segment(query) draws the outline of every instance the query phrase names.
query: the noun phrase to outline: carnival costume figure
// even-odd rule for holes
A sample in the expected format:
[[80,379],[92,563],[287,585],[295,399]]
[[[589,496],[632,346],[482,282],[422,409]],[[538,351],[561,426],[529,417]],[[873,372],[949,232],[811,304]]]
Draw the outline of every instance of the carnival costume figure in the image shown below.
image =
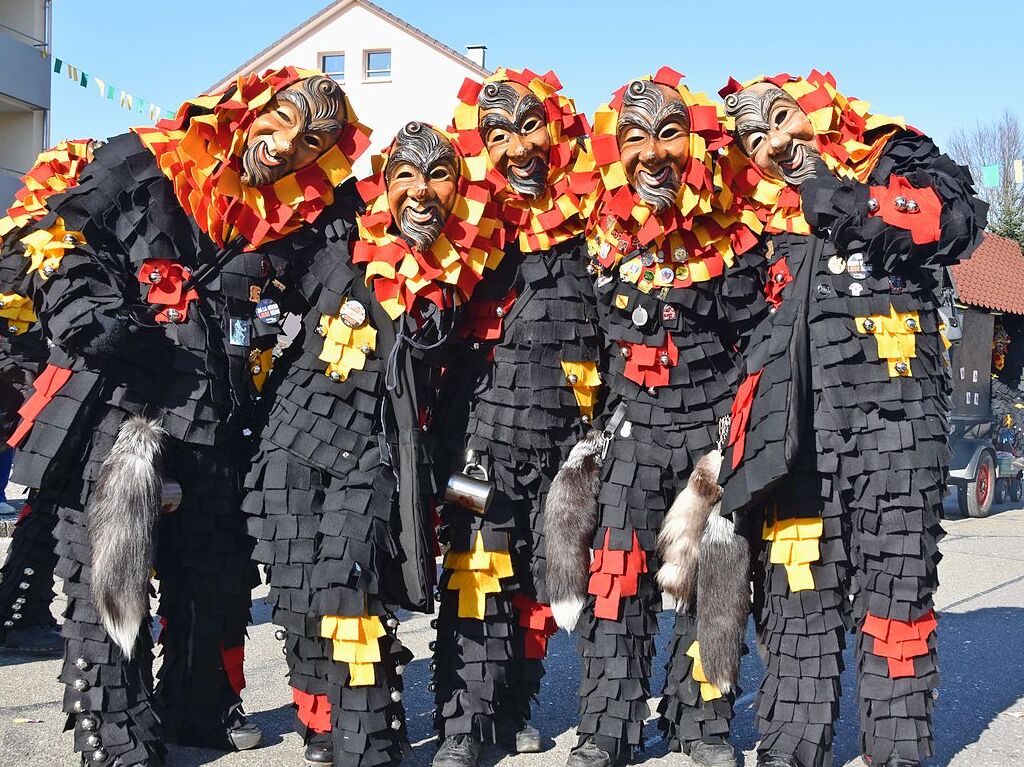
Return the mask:
[[805,79],[783,75],[730,84],[722,92],[738,143],[749,158],[733,185],[756,203],[766,228],[759,251],[766,257],[767,297],[773,308],[751,344],[733,415],[723,477],[722,513],[732,515],[760,545],[755,564],[755,615],[767,668],[758,697],[759,766],[830,766],[846,632],[855,629],[861,745],[867,764],[908,767],[932,754],[931,716],[938,679],[933,601],[948,450],[949,382],[940,314],[944,268],[968,256],[980,241],[986,206],[975,198],[968,172],[940,153],[930,139],[896,119],[868,113],[868,103],[837,93],[833,77],[814,72]]
[[[68,601],[65,614],[64,707],[82,760],[98,767],[160,764],[165,741],[230,750],[256,746],[262,734],[241,715],[243,645],[255,573],[241,508],[241,481],[249,451],[242,431],[250,422],[256,390],[251,355],[274,330],[252,316],[265,276],[263,252],[287,254],[286,236],[311,223],[333,199],[335,187],[348,173],[354,132],[344,94],[334,81],[314,73],[286,68],[238,78],[221,91],[185,102],[174,118],[114,138],[97,151],[76,186],[46,200],[49,213],[4,247],[5,269],[20,263],[22,286],[53,349],[22,412],[14,479],[55,495],[58,567]],[[159,581],[162,665],[153,691],[149,598],[151,569]]]
[[441,397],[450,412],[469,408],[450,436],[459,459],[467,449],[471,454],[453,467],[459,472],[468,461],[493,482],[493,496],[487,509],[448,503],[443,511],[441,540],[446,545],[434,657],[435,720],[442,739],[434,767],[474,767],[482,744],[513,736],[517,752],[540,751],[540,734],[526,723],[541,680],[548,638],[556,629],[543,583],[544,559],[559,553],[544,550],[541,508],[549,483],[593,416],[599,381],[599,347],[592,285],[586,269],[581,200],[593,174],[576,175],[572,170],[588,128],[554,74],[500,69],[482,82],[465,81],[453,123],[474,162],[485,164],[493,180],[509,241],[500,267],[475,293],[459,332],[468,347],[459,365],[447,371]]
[[[33,488],[18,518],[0,580],[0,636],[5,650],[33,654],[62,654],[63,642],[51,611],[54,589],[54,569],[57,561],[53,531],[57,521],[53,499]],[[15,292],[24,274],[22,262],[0,262],[0,407],[4,413],[0,434],[4,443],[15,434],[20,418],[19,411],[32,391],[32,383],[45,367],[49,351],[30,299]],[[84,139],[62,142],[40,154],[33,166],[23,178],[23,186],[15,195],[15,202],[0,221],[0,240],[15,241],[27,225],[40,220],[47,214],[46,199],[54,194],[76,185],[85,166],[91,161],[96,142]]]
[[397,638],[396,608],[432,611],[435,576],[431,418],[440,366],[454,333],[456,315],[482,276],[501,261],[504,232],[494,213],[490,187],[471,176],[454,136],[419,122],[409,122],[374,164],[374,175],[344,193],[352,199],[335,214],[326,231],[326,246],[311,260],[282,273],[278,281],[294,289],[282,293],[280,308],[302,316],[302,329],[276,365],[263,398],[273,403],[262,436],[261,448],[248,479],[245,506],[258,560],[268,566],[274,620],[280,628],[307,763],[362,767],[398,763],[407,742],[401,675],[412,657]]
[[[694,568],[675,555],[686,547],[685,536],[669,531],[666,543],[657,540],[670,514],[700,517],[683,526],[702,531],[714,506],[717,471],[698,463],[719,444],[720,419],[728,415],[738,375],[738,348],[759,312],[755,264],[742,254],[756,243],[758,222],[739,208],[724,183],[717,163],[731,142],[714,104],[684,87],[681,74],[665,68],[622,87],[595,115],[591,160],[601,179],[591,198],[588,244],[596,274],[597,305],[608,358],[608,395],[602,429],[577,446],[563,470],[571,481],[550,491],[546,513],[550,522],[559,504],[573,502],[572,494],[592,482],[594,522],[584,543],[583,581],[551,601],[557,617],[565,609],[579,614],[581,665],[579,743],[569,759],[569,767],[602,767],[628,757],[642,742],[643,724],[648,715],[649,679],[662,596],[654,577],[663,567],[666,587],[680,596],[659,723],[674,749],[686,751],[698,764],[733,765],[736,759],[728,738],[743,629],[749,609],[745,543],[726,527],[719,575],[728,570],[731,613],[714,604],[714,589],[706,592],[711,614],[723,613],[724,625],[709,633],[711,648],[699,640],[695,609]],[[548,547],[567,546],[566,537],[549,532]],[[682,572],[690,586],[674,588]]]

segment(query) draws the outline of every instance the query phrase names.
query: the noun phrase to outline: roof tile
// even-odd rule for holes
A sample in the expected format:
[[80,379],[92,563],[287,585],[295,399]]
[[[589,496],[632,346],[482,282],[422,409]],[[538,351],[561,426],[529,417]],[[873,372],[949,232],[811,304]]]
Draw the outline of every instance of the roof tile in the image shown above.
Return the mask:
[[1024,256],[1019,245],[1013,240],[985,232],[981,244],[969,259],[952,267],[953,274],[960,300],[970,305],[1024,316]]

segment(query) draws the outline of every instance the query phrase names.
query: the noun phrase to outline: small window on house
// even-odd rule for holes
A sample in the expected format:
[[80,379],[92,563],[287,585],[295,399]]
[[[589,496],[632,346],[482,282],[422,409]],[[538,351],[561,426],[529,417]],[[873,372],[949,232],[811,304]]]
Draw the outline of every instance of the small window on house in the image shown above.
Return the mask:
[[379,79],[390,79],[392,74],[391,67],[391,50],[376,50],[374,51],[366,51],[364,57],[364,78],[368,80]]
[[322,54],[320,68],[325,74],[340,83],[344,84],[345,80],[345,53],[334,53],[332,54]]

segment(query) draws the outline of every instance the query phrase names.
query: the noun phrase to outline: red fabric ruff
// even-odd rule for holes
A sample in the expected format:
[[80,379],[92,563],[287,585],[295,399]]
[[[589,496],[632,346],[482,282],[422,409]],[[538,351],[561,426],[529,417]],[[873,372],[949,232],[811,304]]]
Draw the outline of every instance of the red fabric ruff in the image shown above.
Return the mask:
[[[666,333],[664,344],[658,347],[648,346],[642,344],[622,343],[624,347],[629,349],[629,354],[625,366],[624,374],[627,378],[644,387],[659,387],[669,384],[670,369],[678,363],[678,350],[672,341],[670,334]],[[667,353],[668,361],[665,365],[660,359]]]
[[34,392],[19,409],[19,414],[22,419],[17,428],[6,443],[11,447],[17,447],[31,429],[32,425],[39,414],[71,377],[73,371],[50,364],[33,382]]
[[783,290],[793,279],[785,257],[781,257],[767,269],[768,280],[764,290],[767,301],[772,308],[778,308],[783,302]]
[[518,625],[524,629],[524,657],[531,659],[542,659],[546,657],[548,639],[556,633],[558,628],[549,605],[539,603],[518,592],[512,599],[512,607],[518,611]]
[[239,645],[234,647],[226,648],[222,646],[221,651],[223,664],[230,686],[237,695],[241,695],[246,685],[244,670],[244,645]]
[[753,399],[757,389],[759,381],[764,371],[760,370],[755,373],[747,376],[738,388],[732,409],[728,446],[733,447],[732,468],[737,468],[742,461],[745,448],[745,440]]
[[[186,322],[189,305],[199,297],[197,290],[191,287],[187,292],[182,291],[184,283],[191,275],[191,270],[176,261],[165,259],[148,259],[142,263],[138,276],[139,282],[149,287],[146,300],[151,304],[168,307],[156,315],[156,321],[163,323],[172,322],[167,313],[171,308],[179,312],[176,322]],[[156,282],[151,278],[157,276]]]
[[621,598],[638,594],[639,578],[640,574],[648,572],[645,552],[641,548],[635,532],[633,532],[631,550],[627,551],[609,549],[610,530],[606,532],[603,548],[594,551],[595,557],[590,568],[591,575],[588,586],[588,592],[596,597],[595,617],[614,621],[619,619],[621,610]]
[[313,695],[291,687],[294,702],[297,707],[297,717],[307,727],[315,732],[326,733],[331,731],[331,708],[330,703],[326,695]]
[[937,619],[932,609],[927,614],[914,621],[905,621],[883,618],[867,613],[861,631],[874,638],[873,648],[868,650],[877,656],[886,658],[888,662],[889,676],[893,678],[916,676],[913,658],[929,655],[928,639],[937,627]]
[[[869,216],[880,216],[885,223],[911,232],[913,241],[917,246],[938,241],[940,237],[940,221],[942,209],[941,202],[933,188],[914,188],[906,178],[899,176],[891,176],[887,187],[871,186],[870,195],[878,201],[878,208]],[[916,213],[898,211],[894,202],[897,197],[915,201],[919,209]]]

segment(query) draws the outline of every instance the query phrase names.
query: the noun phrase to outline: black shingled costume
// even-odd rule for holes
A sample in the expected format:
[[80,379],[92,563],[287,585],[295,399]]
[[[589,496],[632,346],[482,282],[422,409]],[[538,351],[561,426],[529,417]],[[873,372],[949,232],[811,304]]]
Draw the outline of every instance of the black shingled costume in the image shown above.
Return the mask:
[[450,447],[457,458],[452,470],[462,470],[463,445],[487,471],[495,487],[492,503],[482,518],[452,503],[444,507],[440,537],[449,552],[469,552],[479,534],[487,551],[509,552],[514,576],[502,579],[500,592],[486,595],[484,620],[458,616],[459,592],[448,588],[453,572],[445,568],[440,582],[440,602],[434,651],[435,724],[442,738],[465,733],[482,742],[494,742],[517,731],[527,721],[544,672],[542,658],[527,657],[525,630],[512,599],[517,595],[542,604],[547,602],[543,579],[544,559],[543,504],[549,485],[575,442],[588,429],[561,362],[598,362],[601,352],[597,331],[592,282],[585,269],[585,241],[579,235],[544,251],[523,254],[516,243],[508,247],[499,268],[476,289],[469,312],[503,318],[499,337],[487,341],[470,326],[465,332],[472,349],[445,378],[439,399],[454,412],[469,407],[465,429],[448,424]]
[[[250,590],[257,581],[241,511],[241,477],[249,451],[241,430],[249,424],[254,393],[248,353],[276,331],[253,319],[252,287],[262,285],[262,257],[252,254],[236,257],[202,287],[181,321],[140,328],[122,316],[130,305],[146,307],[147,286],[139,276],[147,259],[165,259],[195,267],[214,260],[219,249],[183,211],[168,180],[136,136],[125,133],[99,148],[76,188],[46,201],[51,213],[35,226],[45,229],[60,215],[69,230],[82,232],[86,243],[66,252],[58,270],[46,280],[31,274],[21,292],[31,296],[46,335],[55,344],[48,361],[74,373],[38,416],[15,461],[15,480],[53,493],[57,507],[57,575],[63,578],[68,602],[65,615],[64,709],[75,732],[75,748],[99,767],[160,762],[164,740],[227,747],[224,719],[240,703],[241,651],[249,618]],[[160,587],[162,664],[155,692],[152,677],[152,640],[148,624],[141,628],[132,661],[127,661],[102,628],[90,592],[90,554],[84,508],[123,420],[136,413],[160,419],[165,430],[163,472],[183,486],[181,507],[159,521],[155,568]],[[249,346],[229,344],[231,321],[243,323]],[[15,243],[7,249],[6,259],[24,261]]]
[[[857,667],[863,752],[881,766],[894,753],[914,763],[932,755],[931,715],[938,679],[935,632],[927,638],[928,653],[914,659],[914,676],[890,678],[886,658],[872,653],[874,640],[860,631],[866,614],[903,621],[921,620],[933,609],[942,501],[946,485],[949,384],[937,310],[942,301],[942,268],[968,256],[980,241],[985,206],[974,198],[969,174],[940,153],[928,138],[904,131],[888,141],[867,185],[823,175],[801,187],[802,207],[813,234],[766,234],[761,240],[772,265],[785,258],[792,280],[784,287],[782,304],[758,329],[745,360],[748,374],[764,369],[753,403],[742,463],[733,471],[733,450],[725,454],[723,513],[735,513],[761,552],[755,560],[755,616],[768,667],[758,696],[759,751],[794,755],[802,767],[830,766],[846,631],[858,630]],[[909,233],[868,215],[869,185],[886,186],[892,176],[904,176],[916,187],[932,187],[942,203],[939,242],[914,246]],[[762,520],[821,517],[820,558],[810,566],[815,588],[791,592],[784,565],[769,563],[770,545],[762,539]],[[892,377],[873,337],[858,331],[854,318],[889,314],[890,306],[898,313],[916,311],[915,347],[908,374]],[[869,266],[867,276],[857,280],[845,265],[854,253],[863,253]]]
[[[363,268],[350,261],[349,246],[355,234],[355,213],[361,206],[351,181],[336,190],[335,209],[325,211],[311,230],[324,226],[323,245],[283,266],[278,278],[292,289],[280,296],[282,308],[302,317],[302,329],[276,364],[263,396],[271,407],[262,431],[261,446],[246,482],[250,533],[256,538],[255,560],[267,565],[274,622],[286,630],[285,650],[291,687],[309,696],[323,696],[329,701],[334,764],[340,767],[368,767],[399,762],[407,744],[401,673],[413,657],[397,638],[397,607],[431,611],[435,551],[409,542],[412,535],[421,544],[430,525],[428,498],[435,494],[428,445],[431,436],[415,421],[431,404],[443,348],[421,352],[404,343],[397,359],[401,403],[396,407],[385,385],[386,368],[394,346],[394,329],[420,327],[419,340],[429,344],[445,336],[454,320],[450,309],[443,311],[429,303],[423,315],[419,304],[392,324],[364,280]],[[376,349],[342,381],[326,375],[328,363],[320,358],[325,341],[317,331],[322,315],[336,316],[346,299],[360,302],[378,333]],[[374,664],[375,685],[350,686],[350,664],[332,660],[332,640],[320,637],[323,616],[365,616],[379,616],[387,633],[380,640],[381,661]],[[295,728],[307,743],[320,732],[299,715]],[[410,585],[409,569],[420,572],[419,588]]]
[[[624,403],[626,423],[614,433],[603,468],[598,523],[592,548],[612,550],[631,551],[634,533],[646,559],[647,571],[639,576],[639,593],[621,598],[618,621],[595,617],[596,597],[589,595],[577,627],[582,658],[579,743],[593,736],[598,747],[614,756],[627,756],[642,743],[643,724],[648,716],[649,679],[662,596],[655,579],[659,563],[655,543],[667,510],[685,485],[696,462],[717,446],[720,418],[729,414],[740,368],[739,347],[766,307],[758,298],[761,293],[755,256],[744,254],[720,277],[683,288],[669,289],[662,299],[657,289],[646,293],[612,275],[597,282],[598,311],[608,357],[606,418]],[[696,640],[696,616],[691,612],[679,611],[668,653],[666,682],[659,708],[660,724],[673,750],[687,750],[693,742],[723,743],[728,736],[736,690],[713,700],[703,701],[687,651]],[[678,364],[671,367],[668,384],[650,390],[625,376],[624,344],[662,347],[669,332],[679,351]],[[639,305],[646,309],[646,321],[635,325],[632,314]],[[621,293],[629,297],[626,308],[617,308],[614,298]]]

